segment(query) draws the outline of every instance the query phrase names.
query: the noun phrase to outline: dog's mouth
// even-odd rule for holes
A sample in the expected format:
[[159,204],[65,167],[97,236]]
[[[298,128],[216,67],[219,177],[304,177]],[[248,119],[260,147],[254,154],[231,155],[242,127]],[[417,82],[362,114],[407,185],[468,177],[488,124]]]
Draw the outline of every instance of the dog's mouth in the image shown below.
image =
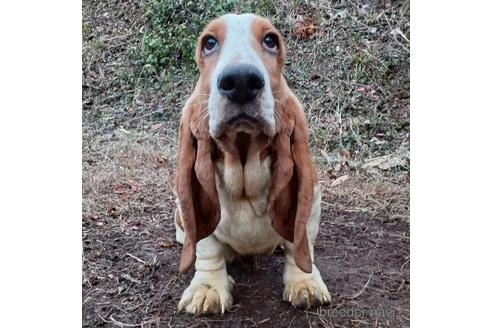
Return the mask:
[[273,134],[271,130],[270,124],[260,115],[253,116],[243,112],[229,118],[222,123],[222,131],[228,130],[233,131],[237,133],[242,132],[249,134],[256,135],[260,133],[270,136]]
[[225,125],[229,127],[238,128],[236,129],[241,130],[241,128],[253,128],[258,125],[259,125],[259,121],[258,119],[244,113],[242,113],[238,115],[233,117],[226,122]]

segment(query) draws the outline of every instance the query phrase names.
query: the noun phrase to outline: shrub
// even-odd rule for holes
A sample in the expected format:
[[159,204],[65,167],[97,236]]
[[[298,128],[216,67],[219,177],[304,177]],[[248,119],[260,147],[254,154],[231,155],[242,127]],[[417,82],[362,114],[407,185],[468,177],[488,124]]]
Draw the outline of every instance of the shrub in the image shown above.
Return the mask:
[[191,66],[194,59],[194,51],[196,38],[208,21],[223,14],[233,11],[238,0],[228,0],[224,1],[214,0],[203,2],[176,0],[149,0],[145,9],[145,15],[148,20],[148,29],[143,33],[141,55],[145,64],[150,64],[158,71],[165,68],[173,68]]

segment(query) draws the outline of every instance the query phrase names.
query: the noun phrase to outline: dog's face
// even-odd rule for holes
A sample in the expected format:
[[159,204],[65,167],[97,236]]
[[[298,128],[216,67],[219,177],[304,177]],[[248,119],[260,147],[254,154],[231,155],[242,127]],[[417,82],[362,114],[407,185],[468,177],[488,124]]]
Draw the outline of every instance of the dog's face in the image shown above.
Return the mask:
[[209,132],[214,139],[218,139],[226,132],[262,133],[269,137],[275,135],[275,96],[279,94],[283,66],[285,59],[285,47],[280,33],[267,20],[251,14],[241,15],[228,14],[212,21],[204,30],[198,39],[196,53],[196,61],[200,70],[203,87],[208,93]]

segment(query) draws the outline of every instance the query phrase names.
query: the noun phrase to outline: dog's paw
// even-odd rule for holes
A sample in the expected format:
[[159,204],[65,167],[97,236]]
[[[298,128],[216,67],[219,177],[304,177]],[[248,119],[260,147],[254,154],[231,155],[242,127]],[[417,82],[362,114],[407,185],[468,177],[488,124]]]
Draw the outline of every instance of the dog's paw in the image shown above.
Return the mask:
[[293,306],[303,308],[309,308],[316,305],[322,305],[331,302],[331,296],[325,284],[321,279],[308,278],[303,280],[291,281],[286,282],[283,294],[283,300],[292,304]]
[[223,313],[231,308],[233,301],[231,293],[234,282],[232,278],[225,273],[219,272],[197,272],[189,286],[183,293],[182,297],[178,305],[178,311],[180,311],[184,308],[187,312],[196,316],[202,315]]

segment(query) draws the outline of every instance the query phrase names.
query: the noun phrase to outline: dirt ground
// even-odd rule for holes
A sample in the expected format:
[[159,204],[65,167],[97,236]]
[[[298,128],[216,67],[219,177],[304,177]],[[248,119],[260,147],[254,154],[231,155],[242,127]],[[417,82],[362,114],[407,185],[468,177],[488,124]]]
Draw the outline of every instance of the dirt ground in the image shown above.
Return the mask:
[[[232,311],[221,316],[195,318],[177,311],[177,304],[193,273],[177,274],[181,247],[175,242],[173,179],[175,169],[176,135],[180,109],[191,92],[196,77],[187,67],[174,71],[170,80],[158,73],[146,74],[146,66],[134,55],[147,24],[144,13],[147,1],[83,0],[83,197],[82,239],[83,243],[82,305],[83,327],[410,327],[409,138],[409,1],[351,1],[277,2],[272,20],[284,35],[289,50],[285,76],[304,106],[311,129],[311,147],[323,193],[321,226],[315,249],[315,261],[332,295],[332,304],[307,310],[296,309],[282,300],[283,254],[278,250],[272,255],[241,259],[228,265],[228,272],[236,281],[233,292],[234,304]],[[314,34],[307,37],[296,35],[294,31],[299,15],[310,18],[316,26]]]

